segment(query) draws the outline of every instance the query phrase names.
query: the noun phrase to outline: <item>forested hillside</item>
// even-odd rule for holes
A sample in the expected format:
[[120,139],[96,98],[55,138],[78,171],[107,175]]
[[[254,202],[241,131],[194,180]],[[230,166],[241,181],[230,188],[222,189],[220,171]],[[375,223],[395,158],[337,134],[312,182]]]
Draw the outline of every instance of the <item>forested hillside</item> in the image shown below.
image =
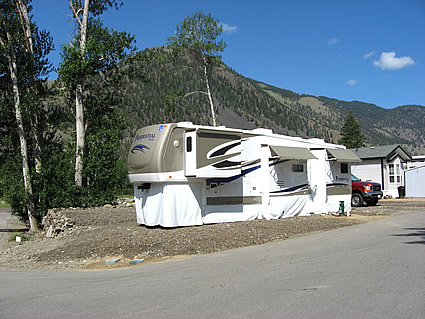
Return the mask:
[[[124,84],[121,93],[126,110],[130,116],[131,123],[136,127],[157,123],[177,121],[192,121],[193,123],[211,125],[211,120],[207,97],[201,93],[194,94],[184,97],[186,93],[206,90],[202,75],[202,70],[184,56],[170,60],[161,56],[157,58],[149,59],[140,58],[137,63],[133,62],[131,67],[142,70],[137,77],[128,78],[128,82]],[[277,133],[305,136],[322,136],[329,140],[331,139],[326,128],[321,125],[314,125],[307,115],[296,108],[290,107],[264,91],[261,84],[240,75],[221,63],[216,63],[209,71],[211,75],[210,81],[215,107],[217,108],[219,124],[231,127],[245,128],[264,127],[271,128]],[[139,54],[159,54],[160,49],[146,51]]]
[[[340,130],[350,110],[359,121],[370,145],[402,144],[413,154],[425,152],[425,131],[425,106],[402,106],[388,110],[375,105],[356,101],[347,102],[329,98],[298,94],[244,77],[222,63],[211,65],[209,71],[211,88],[214,102],[218,115],[218,124],[233,127],[250,129],[256,127],[270,128],[277,133],[307,137],[318,137],[330,142],[338,143],[340,136]],[[131,65],[126,65],[124,69],[131,68],[133,76],[126,78],[120,92],[124,107],[129,116],[131,136],[137,128],[156,123],[188,121],[198,124],[211,125],[211,118],[207,96],[199,92],[183,97],[187,93],[205,90],[202,71],[194,62],[185,56],[173,57],[163,48],[154,48],[139,53],[136,59],[131,60]]]
[[393,109],[385,109],[372,104],[356,101],[349,102],[332,99],[325,97],[318,98],[325,103],[339,107],[345,111],[351,111],[354,115],[362,123],[362,127],[365,133],[369,138],[368,142],[375,145],[393,144],[398,143],[402,144],[413,154],[425,153],[425,106],[411,105],[400,106]]

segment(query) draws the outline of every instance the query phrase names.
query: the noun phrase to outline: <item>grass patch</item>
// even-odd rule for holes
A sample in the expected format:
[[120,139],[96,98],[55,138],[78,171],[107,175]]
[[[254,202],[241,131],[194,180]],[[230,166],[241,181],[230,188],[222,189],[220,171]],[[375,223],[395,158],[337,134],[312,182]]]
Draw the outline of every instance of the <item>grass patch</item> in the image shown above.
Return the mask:
[[124,199],[129,199],[134,198],[134,194],[124,194],[126,195],[122,195],[117,198],[122,199],[120,198]]
[[0,207],[10,207],[10,205],[9,204],[4,202],[0,202]]
[[21,237],[21,242],[28,241],[32,239],[33,235],[33,234],[18,232],[17,233],[13,233],[9,238],[8,241],[11,242],[16,242],[16,237]]

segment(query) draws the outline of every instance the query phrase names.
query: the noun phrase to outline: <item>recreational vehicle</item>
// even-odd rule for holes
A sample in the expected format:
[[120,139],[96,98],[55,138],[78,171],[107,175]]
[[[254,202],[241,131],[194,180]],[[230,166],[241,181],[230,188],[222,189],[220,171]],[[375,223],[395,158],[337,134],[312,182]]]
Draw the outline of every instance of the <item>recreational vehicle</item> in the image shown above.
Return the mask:
[[305,139],[274,134],[271,130],[263,129],[245,130],[222,127],[199,126],[188,122],[153,125],[139,129],[130,148],[128,159],[128,172],[129,180],[134,186],[137,222],[149,226],[159,225],[165,227],[187,226],[214,223],[243,221],[261,218],[270,219],[336,212],[343,210],[348,215],[351,210],[351,178],[350,163],[360,161],[350,150],[346,150],[344,146],[326,143],[320,139]]

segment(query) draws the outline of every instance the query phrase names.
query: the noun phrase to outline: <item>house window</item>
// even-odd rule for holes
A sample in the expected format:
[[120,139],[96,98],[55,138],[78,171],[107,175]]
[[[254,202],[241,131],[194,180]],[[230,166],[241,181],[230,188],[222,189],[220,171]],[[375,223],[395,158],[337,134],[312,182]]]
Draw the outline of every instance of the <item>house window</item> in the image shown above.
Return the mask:
[[394,183],[395,182],[394,169],[394,164],[390,164],[388,165],[389,169],[389,181],[390,183]]
[[302,172],[304,171],[304,167],[303,164],[293,164],[292,167],[292,171],[295,172]]
[[400,164],[396,164],[396,175],[397,183],[401,183],[401,177],[400,168]]
[[341,163],[341,173],[344,174],[348,174],[348,163]]

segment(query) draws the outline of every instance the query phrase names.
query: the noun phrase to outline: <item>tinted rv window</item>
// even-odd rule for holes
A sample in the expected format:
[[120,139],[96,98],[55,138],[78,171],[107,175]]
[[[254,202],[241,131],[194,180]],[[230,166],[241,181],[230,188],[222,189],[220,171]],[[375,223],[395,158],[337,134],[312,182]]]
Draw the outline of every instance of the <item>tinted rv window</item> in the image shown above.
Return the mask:
[[192,137],[190,136],[186,138],[186,150],[187,152],[191,152],[192,150]]
[[293,164],[292,167],[292,171],[295,172],[303,172],[304,170],[304,166],[301,164]]
[[348,173],[348,164],[346,163],[341,163],[341,173],[346,174]]

